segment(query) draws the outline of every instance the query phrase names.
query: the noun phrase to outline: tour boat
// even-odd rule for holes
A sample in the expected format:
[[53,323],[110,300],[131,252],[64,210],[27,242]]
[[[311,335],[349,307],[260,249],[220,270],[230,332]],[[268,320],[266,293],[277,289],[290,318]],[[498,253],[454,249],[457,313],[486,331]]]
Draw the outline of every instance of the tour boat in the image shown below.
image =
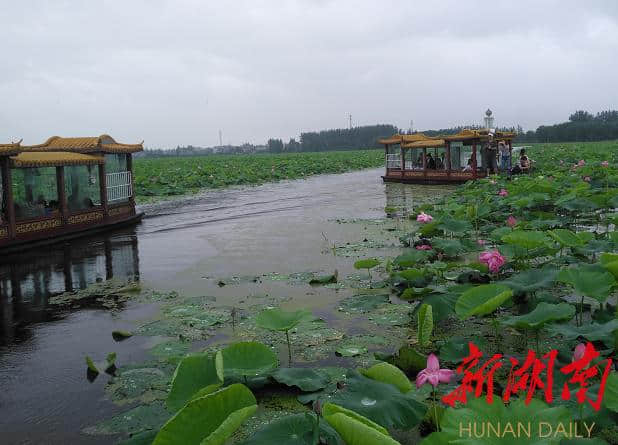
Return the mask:
[[72,238],[108,229],[112,227],[137,223],[144,214],[136,212],[132,168],[132,154],[143,150],[143,144],[120,144],[107,134],[96,137],[52,137],[42,144],[22,147],[21,142],[0,145],[0,250],[4,252]]
[[[473,130],[465,129],[456,134],[433,137],[426,136],[422,133],[406,134],[397,134],[379,141],[385,148],[386,172],[382,177],[384,182],[393,182],[423,184],[441,184],[460,183],[485,177],[487,172],[481,158],[480,149],[488,140],[490,130]],[[515,137],[515,133],[497,131],[492,133],[495,142],[504,141],[511,152],[512,142]]]

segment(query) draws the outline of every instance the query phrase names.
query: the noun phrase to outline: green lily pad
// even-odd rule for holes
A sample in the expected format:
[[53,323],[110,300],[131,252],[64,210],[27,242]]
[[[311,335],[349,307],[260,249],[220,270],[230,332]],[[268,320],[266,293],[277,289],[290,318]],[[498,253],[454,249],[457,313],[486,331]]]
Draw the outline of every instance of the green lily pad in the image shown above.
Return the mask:
[[461,319],[465,319],[475,315],[481,316],[489,314],[496,310],[501,305],[509,299],[512,295],[512,290],[506,286],[497,284],[487,284],[474,287],[462,293],[456,303],[455,310],[457,314]]
[[535,308],[535,309],[527,314],[519,316],[515,316],[507,318],[502,321],[505,325],[511,326],[520,329],[541,329],[546,323],[565,321],[572,319],[575,314],[575,307],[569,303],[549,304],[541,301]]
[[567,247],[576,247],[584,244],[583,240],[575,233],[569,230],[565,229],[555,229],[547,232],[552,238],[562,246]]
[[192,397],[197,392],[204,388],[208,387],[211,392],[219,388],[223,383],[223,357],[220,351],[213,356],[206,354],[194,355],[185,357],[178,365],[172,378],[171,389],[166,403],[168,408],[173,412],[177,411],[185,405]]
[[102,435],[106,435],[122,433],[131,434],[135,434],[149,430],[156,430],[170,417],[170,413],[166,410],[163,402],[160,401],[145,405],[141,405],[112,417],[92,427],[84,428],[85,434]]
[[460,234],[468,232],[472,230],[472,225],[468,221],[449,218],[443,218],[440,222],[437,227],[447,232]]
[[119,342],[131,337],[133,335],[131,332],[120,330],[116,330],[112,332],[112,336],[115,341]]
[[451,258],[455,257],[465,252],[466,249],[460,240],[454,239],[432,238],[431,243],[432,247],[438,251],[444,253],[445,256]]
[[534,249],[548,245],[549,239],[543,232],[537,231],[514,230],[502,237],[501,240],[506,243],[522,247],[526,249]]
[[344,408],[331,403],[324,404],[323,413],[324,418],[340,435],[347,445],[398,445],[399,443],[390,437],[389,432],[379,425],[353,411]]
[[164,359],[172,357],[180,357],[185,355],[188,351],[190,346],[190,342],[180,341],[169,341],[160,343],[151,348],[149,351],[152,355],[158,358]]
[[613,346],[615,341],[614,334],[618,329],[618,319],[602,324],[593,323],[585,324],[579,327],[566,324],[558,324],[549,326],[548,329],[550,335],[561,335],[567,340],[575,340],[581,337],[589,341],[601,341],[607,346]]
[[321,390],[329,384],[331,380],[329,376],[318,369],[306,368],[278,368],[271,376],[278,382],[290,386],[295,386],[303,391],[310,392]]
[[578,265],[577,268],[564,269],[558,274],[557,279],[562,282],[569,284],[580,294],[589,297],[594,298],[601,303],[605,302],[616,282],[612,274],[599,265]]
[[256,320],[256,324],[261,327],[266,329],[280,331],[287,331],[298,325],[302,321],[310,320],[314,318],[310,312],[305,310],[300,310],[288,312],[278,308],[264,310],[257,315]]
[[539,269],[531,269],[524,271],[512,276],[506,280],[500,282],[500,284],[506,285],[517,292],[530,293],[539,289],[551,287],[555,281],[558,273],[558,270],[550,266]]
[[391,384],[397,387],[402,393],[406,393],[414,388],[406,375],[397,367],[385,362],[381,362],[374,365],[367,369],[362,369],[358,371],[365,376],[378,381]]
[[453,363],[460,363],[465,357],[469,355],[469,343],[472,343],[480,349],[484,350],[488,344],[488,341],[483,337],[477,337],[468,338],[460,336],[449,338],[449,341],[440,348],[440,360],[447,361]]
[[425,303],[421,305],[419,310],[417,314],[417,340],[421,346],[425,346],[429,344],[431,339],[431,335],[433,331],[433,321],[432,306]]
[[427,411],[427,407],[413,398],[412,391],[404,394],[395,386],[365,377],[352,370],[348,375],[344,388],[331,395],[328,402],[336,404],[353,411],[369,419],[385,428],[410,429],[418,425]]
[[603,401],[603,406],[614,412],[618,413],[618,373],[614,371],[608,377],[606,384],[604,396]]
[[267,346],[258,342],[240,342],[231,345],[222,350],[225,377],[239,376],[243,377],[263,375],[278,367],[278,359],[276,354]]
[[197,444],[222,445],[233,432],[249,417],[256,411],[257,407],[256,399],[248,388],[240,384],[234,384],[218,391],[190,401],[175,415],[162,426],[154,440],[152,445],[171,445],[179,443],[188,444]]
[[365,295],[361,294],[348,297],[342,300],[338,310],[349,313],[366,313],[371,312],[381,305],[389,302],[389,294],[369,294]]
[[412,267],[427,260],[431,255],[425,251],[413,249],[410,249],[404,253],[398,256],[393,260],[393,264],[400,267],[405,268]]
[[363,346],[350,345],[346,346],[342,346],[336,349],[336,353],[341,356],[346,357],[351,357],[360,355],[364,354],[368,352],[367,348]]
[[240,445],[314,445],[316,442],[315,432],[322,442],[331,445],[344,445],[344,443],[335,431],[325,422],[319,422],[319,429],[315,430],[318,424],[315,414],[309,413],[302,413],[287,416],[269,423],[267,426],[260,430],[250,438],[240,443]]
[[379,260],[372,258],[368,258],[370,259],[365,259],[359,260],[354,263],[354,268],[357,269],[371,269],[375,267],[380,264]]

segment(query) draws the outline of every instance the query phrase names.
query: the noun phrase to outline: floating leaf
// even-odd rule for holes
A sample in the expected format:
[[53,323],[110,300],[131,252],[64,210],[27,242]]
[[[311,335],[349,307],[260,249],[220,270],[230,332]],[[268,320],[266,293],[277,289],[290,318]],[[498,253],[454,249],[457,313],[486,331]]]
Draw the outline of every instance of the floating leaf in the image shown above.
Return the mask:
[[333,274],[321,276],[310,279],[309,284],[312,285],[317,285],[326,284],[337,283],[338,279],[338,274],[336,270],[334,274]]
[[426,251],[418,250],[414,250],[410,249],[405,253],[398,256],[394,259],[393,263],[398,266],[403,268],[412,267],[419,263],[426,261],[431,255]]
[[613,275],[616,280],[618,280],[618,254],[608,253],[602,253],[600,256],[600,262],[602,266],[606,269]]
[[534,310],[524,315],[509,317],[502,321],[506,325],[521,329],[539,329],[549,322],[567,321],[572,319],[575,314],[575,307],[569,303],[549,304],[541,301]]
[[367,348],[360,346],[350,345],[348,346],[342,346],[336,349],[336,353],[341,356],[346,357],[351,357],[361,355],[367,353]]
[[357,269],[371,269],[375,267],[381,263],[376,259],[371,258],[369,259],[365,259],[359,260],[354,263],[354,268]]
[[603,401],[603,406],[614,412],[618,413],[618,373],[614,371],[608,377],[606,384],[604,396]]
[[599,265],[580,265],[576,268],[562,269],[557,277],[559,281],[570,284],[579,294],[593,298],[602,303],[606,300],[616,282],[612,274]]
[[501,240],[506,243],[522,247],[526,249],[533,249],[546,246],[550,239],[542,232],[537,231],[514,230],[502,237]]
[[263,344],[258,342],[240,342],[231,345],[222,350],[225,376],[256,376],[267,373],[278,366],[278,360],[276,355],[270,348]]
[[278,368],[271,376],[278,382],[290,386],[295,386],[303,391],[310,392],[317,391],[326,387],[330,382],[330,377],[318,369],[306,368]]
[[569,230],[559,228],[547,232],[554,240],[564,247],[576,247],[584,244],[583,240],[575,233]]
[[199,444],[222,445],[232,433],[249,417],[256,411],[257,407],[256,399],[248,388],[241,384],[234,384],[223,389],[191,401],[162,426],[152,445]]
[[455,257],[466,251],[466,249],[460,241],[456,239],[432,238],[431,243],[432,247],[440,252],[444,253],[445,257]]
[[85,359],[87,365],[88,371],[95,374],[99,374],[100,371],[98,369],[91,358],[88,356],[86,356]]
[[495,310],[512,296],[512,290],[506,286],[497,284],[485,284],[470,289],[462,293],[456,303],[455,310],[457,314],[461,319],[465,319],[475,315],[486,315],[491,313]]
[[397,387],[402,393],[406,393],[412,389],[413,387],[406,375],[397,367],[385,362],[381,362],[376,364],[365,370],[361,368],[360,373],[369,378],[382,382],[391,384]]
[[468,232],[472,230],[472,225],[468,221],[449,218],[444,218],[438,225],[437,227],[447,232],[460,234],[463,233]]
[[196,393],[204,388],[208,388],[209,392],[213,392],[223,384],[223,359],[222,354],[219,350],[214,356],[206,354],[192,355],[185,357],[178,365],[172,378],[171,389],[166,402],[168,409],[174,412],[183,407]]
[[403,394],[396,386],[364,377],[357,372],[351,371],[347,377],[345,387],[331,395],[329,402],[342,406],[372,420],[385,428],[410,429],[419,424],[428,408],[413,398],[413,391]]
[[418,322],[417,337],[418,341],[421,346],[427,346],[430,342],[431,336],[433,329],[433,321],[432,306],[427,304],[422,304],[418,312],[417,317]]
[[488,343],[484,337],[476,337],[468,338],[457,336],[449,339],[447,343],[440,348],[439,354],[440,360],[442,360],[454,363],[460,363],[465,357],[469,355],[469,343],[472,343],[482,350]]
[[[318,422],[315,414],[309,413],[303,413],[287,416],[270,422],[267,426],[260,430],[250,438],[238,445],[313,445],[316,443],[314,435]],[[344,445],[336,432],[325,422],[319,422],[318,436],[322,438],[324,443],[331,445]]]
[[116,330],[112,332],[112,336],[114,340],[118,342],[126,339],[134,335],[130,332],[121,330]]
[[115,365],[116,357],[117,359],[117,354],[114,352],[107,354],[106,360],[109,367]]
[[324,404],[323,413],[324,418],[341,436],[347,445],[396,445],[400,443],[390,437],[387,430],[363,416],[355,412],[336,405],[331,403]]
[[362,294],[348,297],[341,301],[340,310],[351,313],[365,313],[370,312],[385,303],[389,303],[389,295],[385,294],[371,294],[363,295]]

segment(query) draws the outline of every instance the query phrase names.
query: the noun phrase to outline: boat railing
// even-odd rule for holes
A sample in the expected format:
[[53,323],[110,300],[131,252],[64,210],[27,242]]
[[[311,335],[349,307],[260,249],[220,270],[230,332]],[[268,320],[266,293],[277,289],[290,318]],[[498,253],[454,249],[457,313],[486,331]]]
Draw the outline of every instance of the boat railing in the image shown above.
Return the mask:
[[399,168],[401,168],[401,159],[400,154],[387,154],[386,157],[386,167],[390,169]]
[[124,171],[122,172],[106,173],[107,201],[111,203],[128,199],[131,197],[133,192],[132,187],[131,171]]

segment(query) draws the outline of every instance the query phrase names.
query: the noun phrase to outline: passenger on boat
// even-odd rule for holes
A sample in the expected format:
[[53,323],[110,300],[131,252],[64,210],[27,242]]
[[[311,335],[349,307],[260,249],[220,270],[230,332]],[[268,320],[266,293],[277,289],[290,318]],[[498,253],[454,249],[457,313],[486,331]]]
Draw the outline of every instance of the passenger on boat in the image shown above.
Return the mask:
[[511,169],[511,158],[510,151],[508,145],[504,141],[500,141],[498,145],[498,149],[500,154],[500,170],[507,172]]
[[445,168],[445,164],[444,153],[441,153],[440,157],[437,158],[436,162],[436,166],[438,170],[444,170]]
[[435,170],[436,168],[436,162],[434,158],[432,156],[430,152],[428,155],[427,153],[427,166],[426,164],[427,169],[430,169]]
[[525,152],[525,148],[520,151],[520,156],[518,164],[514,167],[513,168],[511,172],[514,174],[525,173],[529,171],[531,166],[531,162]]
[[497,147],[495,143],[493,133],[488,133],[488,140],[483,147],[482,151],[483,159],[483,165],[486,170],[486,174],[489,175],[491,170],[491,173],[497,173]]
[[470,172],[473,170],[472,165],[473,167],[473,163],[472,158],[469,158],[467,164],[463,169],[464,172]]

